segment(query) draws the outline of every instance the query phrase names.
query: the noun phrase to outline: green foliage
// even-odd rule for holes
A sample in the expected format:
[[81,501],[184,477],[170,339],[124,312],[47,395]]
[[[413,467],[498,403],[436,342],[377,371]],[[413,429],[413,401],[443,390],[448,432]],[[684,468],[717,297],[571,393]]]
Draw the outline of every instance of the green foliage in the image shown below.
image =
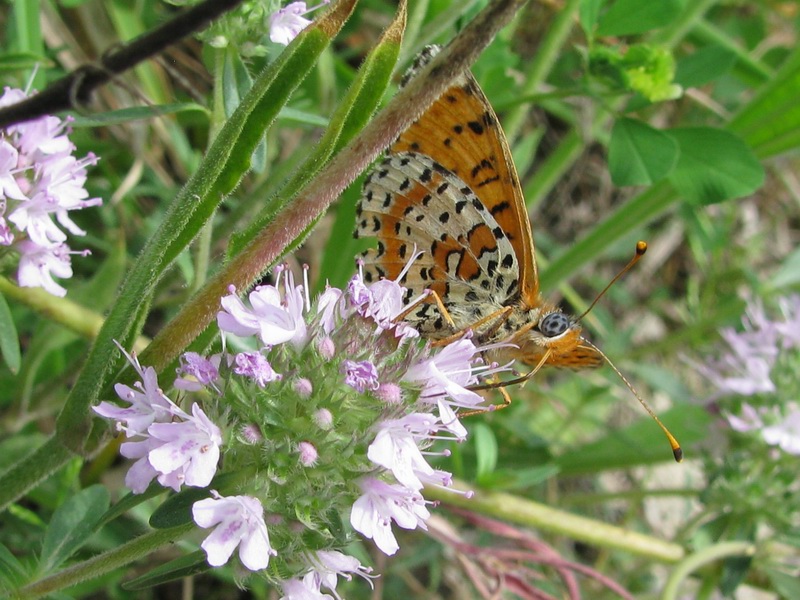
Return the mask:
[[[724,427],[711,398],[715,391],[695,367],[706,362],[720,330],[741,320],[742,294],[767,299],[799,293],[797,158],[800,141],[800,46],[792,3],[697,1],[567,0],[554,15],[545,3],[532,3],[513,27],[500,34],[473,70],[505,124],[531,211],[543,292],[581,313],[626,261],[637,238],[647,239],[652,250],[583,320],[589,338],[603,349],[682,442],[689,465],[666,471],[671,454],[661,435],[614,372],[539,373],[525,386],[510,387],[511,408],[465,419],[471,438],[436,463],[472,488],[504,493],[621,528],[604,540],[560,528],[560,518],[535,524],[539,540],[564,557],[596,568],[640,597],[709,597],[761,588],[783,598],[800,597],[796,564],[800,537],[793,460]],[[90,571],[94,583],[55,585],[41,593],[125,598],[184,576],[194,576],[197,588],[235,593],[239,572],[207,568],[196,533],[156,554],[152,548],[176,541],[189,518],[193,493],[167,494],[161,487],[117,500],[110,509],[107,487],[118,497],[122,470],[106,431],[88,412],[91,405],[114,398],[113,384],[132,380],[112,342],[141,348],[171,325],[188,300],[248,246],[364,127],[392,93],[393,79],[425,43],[448,43],[483,4],[445,0],[414,3],[404,45],[382,40],[380,27],[395,17],[396,1],[362,0],[332,45],[327,34],[311,29],[287,48],[268,41],[269,17],[278,2],[247,2],[194,39],[116,79],[74,116],[72,138],[82,154],[94,150],[102,159],[89,173],[89,195],[104,198],[104,207],[71,215],[89,235],[71,239],[74,248],[91,248],[92,257],[73,257],[68,300],[42,303],[4,278],[0,283],[1,504],[7,507],[0,536],[0,587],[3,597],[103,557],[105,567]],[[24,88],[44,89],[70,68],[166,21],[174,9],[159,2],[63,2],[41,9],[39,1],[11,2],[0,57],[4,84]],[[355,180],[329,212],[281,251],[289,261],[309,264],[312,289],[344,284],[353,273],[353,257],[366,247],[351,236],[362,179],[349,172],[340,176]],[[458,565],[440,545],[414,532],[401,538],[402,551],[383,568],[384,597],[464,596],[448,574]],[[167,382],[175,356],[190,342],[199,352],[217,346],[202,325],[149,352]],[[441,505],[431,510],[465,532],[467,543],[494,551],[492,534]],[[667,539],[682,551],[682,559],[625,545],[628,532],[646,532],[653,547]],[[555,595],[566,595],[550,567],[527,564]],[[331,509],[326,534],[345,540],[344,516]],[[586,598],[613,597],[594,582],[580,580]],[[308,520],[310,499],[290,498],[299,521]],[[340,589],[347,598],[367,598],[364,582]],[[374,565],[366,544],[348,550]],[[285,399],[270,411],[304,409]],[[254,598],[273,593],[251,579]],[[318,364],[319,386],[334,376]],[[667,568],[672,578],[666,588],[656,574]],[[349,460],[343,440],[335,459]],[[77,42],[72,30],[93,31]],[[677,511],[664,499],[685,502]],[[764,541],[763,526],[777,533]],[[87,314],[105,322],[100,331]],[[223,480],[214,489],[236,486]]]
[[84,489],[61,504],[54,513],[46,531],[41,552],[39,569],[43,573],[51,572],[58,567],[76,551],[87,542],[89,537],[94,531],[110,502],[110,496],[108,491],[104,486],[95,485]]
[[608,151],[609,169],[614,183],[619,186],[632,185],[648,185],[660,181],[673,170],[679,155],[678,145],[671,136],[637,120],[623,118],[616,121],[612,130]]
[[618,49],[602,46],[591,48],[589,56],[589,71],[592,76],[606,82],[613,91],[638,93],[651,102],[670,100],[680,97],[682,88],[672,82],[675,74],[675,64],[672,56],[667,49],[641,44],[635,44],[622,51]]
[[669,135],[677,142],[680,153],[675,169],[670,175],[670,181],[679,192],[684,200],[693,204],[711,204],[734,198],[742,197],[754,192],[764,183],[764,169],[746,144],[736,136],[728,132],[712,128],[693,128],[670,129]]

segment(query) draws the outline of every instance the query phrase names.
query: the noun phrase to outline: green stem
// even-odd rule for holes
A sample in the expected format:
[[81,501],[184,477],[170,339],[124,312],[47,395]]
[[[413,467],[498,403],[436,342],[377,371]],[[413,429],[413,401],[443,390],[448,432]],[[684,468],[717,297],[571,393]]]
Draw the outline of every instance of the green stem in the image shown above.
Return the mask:
[[3,484],[0,488],[0,512],[4,509],[19,496],[18,490],[30,490],[47,477],[66,464],[74,456],[56,437],[51,437],[41,446],[23,460],[18,461],[15,465],[3,474]]
[[[523,96],[531,95],[537,92],[540,85],[546,78],[559,55],[572,30],[575,14],[582,0],[567,0],[559,10],[549,27],[528,67],[525,79],[526,83],[518,94]],[[508,113],[504,121],[504,129],[511,146],[520,132],[521,127],[528,112],[528,104],[520,104]]]
[[743,556],[748,557],[753,556],[756,551],[755,545],[749,542],[724,542],[704,549],[688,556],[678,564],[668,579],[661,595],[661,600],[672,600],[677,598],[680,585],[690,574],[707,564],[729,557]]
[[119,547],[109,551],[50,576],[25,586],[16,592],[15,598],[24,599],[33,599],[65,589],[80,582],[96,578],[135,561],[152,553],[159,548],[175,541],[194,528],[194,523],[167,529],[156,530],[145,534]]
[[[53,322],[61,325],[82,337],[91,340],[95,339],[104,322],[103,316],[68,299],[56,297],[39,288],[23,288],[19,287],[6,278],[0,275],[0,294],[30,308]],[[134,350],[141,352],[149,345],[149,339],[140,335],[135,344]]]
[[719,0],[697,0],[694,2],[688,3],[680,17],[671,23],[666,27],[655,32],[652,38],[652,42],[671,48],[673,48],[697,27],[702,27],[704,23],[703,18],[706,12],[719,2]]
[[[680,561],[685,556],[685,551],[680,545],[566,512],[522,498],[505,493],[478,491],[471,498],[467,498],[461,493],[447,489],[430,487],[425,489],[425,499],[437,500],[482,514],[491,516],[529,527],[534,527],[565,536],[604,548],[621,550],[657,561],[672,563]],[[463,483],[456,482],[453,489],[467,490]]]
[[725,33],[715,26],[703,20],[697,20],[692,31],[692,35],[704,42],[718,45],[735,53],[737,58],[737,66],[742,76],[746,79],[748,84],[755,86],[769,81],[774,75],[774,71],[762,62],[755,59],[748,52],[742,48]]

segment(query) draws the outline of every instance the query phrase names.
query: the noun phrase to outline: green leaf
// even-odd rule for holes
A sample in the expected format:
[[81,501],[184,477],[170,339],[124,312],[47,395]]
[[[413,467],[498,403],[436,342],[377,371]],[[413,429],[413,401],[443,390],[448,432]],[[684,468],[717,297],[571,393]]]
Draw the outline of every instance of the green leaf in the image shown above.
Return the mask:
[[14,374],[18,373],[21,363],[21,353],[17,330],[9,307],[4,296],[0,293],[0,354],[10,371]]
[[548,463],[547,464],[515,470],[513,474],[513,480],[504,486],[503,490],[507,491],[531,488],[559,474],[560,470],[558,466],[554,464]]
[[199,550],[173,560],[152,570],[148,573],[122,584],[122,589],[134,591],[150,588],[161,584],[208,571],[213,568],[208,564],[205,551]]
[[477,465],[476,464],[477,471],[476,478],[479,482],[488,478],[493,474],[497,464],[498,452],[498,448],[497,441],[492,430],[487,425],[480,423],[473,428],[472,434],[475,442]]
[[186,488],[180,492],[166,499],[153,513],[149,521],[150,525],[156,529],[168,529],[189,523],[193,520],[191,508],[195,502],[211,497],[210,490],[203,488]]
[[9,597],[11,596],[11,591],[20,587],[28,580],[28,574],[25,567],[9,550],[6,546],[0,543],[0,592]]
[[[233,44],[224,49],[224,59],[222,63],[222,75],[221,79],[222,85],[222,100],[226,117],[230,117],[238,106],[241,100],[253,86],[253,80],[239,53]],[[253,171],[261,173],[266,167],[267,146],[265,135],[256,147],[251,158]]]
[[773,288],[778,290],[790,287],[800,283],[800,248],[797,248],[786,257],[785,257],[777,271],[772,276],[769,281],[769,285]]
[[780,571],[770,568],[764,568],[764,571],[772,584],[772,588],[783,598],[789,599],[794,598],[800,598],[800,580],[796,573],[792,574]]
[[632,185],[646,185],[651,184],[665,177],[674,167],[678,158],[678,145],[670,136],[638,120],[623,118],[616,121],[612,130],[609,146],[609,167],[614,184],[619,186]]
[[800,87],[800,47],[797,47],[767,84],[761,87],[758,93],[730,123],[729,130],[741,136],[753,149],[757,155],[763,158],[780,154],[800,147],[800,104],[797,100]]
[[661,46],[646,44],[632,44],[623,48],[595,45],[589,53],[589,73],[608,87],[611,92],[636,92],[651,102],[656,102],[678,98],[683,92],[681,87],[673,82],[675,73],[675,62],[670,50]]
[[[267,224],[276,211],[295,195],[322,167],[333,154],[345,146],[366,124],[376,109],[387,88],[398,57],[400,46],[394,34],[397,22],[385,32],[382,39],[365,59],[345,96],[337,106],[321,139],[309,155],[297,169],[292,177],[279,192],[279,206],[271,203],[256,216],[246,230],[234,236],[229,251],[234,255]],[[354,222],[355,206],[354,202],[338,211],[331,238],[337,245],[336,252],[325,252],[321,272],[326,273],[337,271],[342,257],[355,246],[351,241]],[[347,268],[348,274],[352,272],[352,262]],[[352,193],[348,192],[348,200]]]
[[675,81],[684,87],[698,87],[715,80],[729,71],[737,61],[737,55],[731,49],[716,45],[711,45],[703,48],[679,60],[677,66]]
[[764,180],[764,169],[748,146],[737,136],[729,132],[717,129],[699,127],[673,129],[668,132],[677,141],[680,148],[680,155],[677,165],[668,178],[687,203],[698,205],[707,205],[751,194],[761,186]]
[[74,115],[71,126],[75,128],[84,127],[104,127],[132,122],[139,120],[150,120],[160,116],[184,112],[195,112],[208,113],[207,109],[196,103],[172,103],[163,105],[135,107],[93,114],[89,116],[81,115]]
[[597,25],[600,10],[605,0],[580,0],[579,11],[579,17],[581,26],[588,40],[593,39],[595,26]]
[[15,72],[24,71],[36,68],[43,69],[49,69],[53,67],[53,62],[47,57],[30,52],[5,52],[0,55],[0,72]]
[[95,530],[95,525],[99,523],[110,502],[108,489],[101,485],[95,485],[81,491],[64,502],[55,512],[45,535],[41,555],[39,569],[42,574],[47,574],[60,565],[82,546],[86,543]]
[[600,19],[596,34],[600,36],[621,36],[637,34],[653,29],[667,26],[681,14],[684,4],[684,0],[659,0],[650,2],[638,0],[617,0]]
[[[555,463],[560,467],[563,475],[570,475],[599,472],[605,470],[653,464],[673,459],[667,440],[659,430],[657,424],[650,419],[641,419],[627,428],[610,433],[605,437],[568,452],[555,459]],[[703,407],[698,406],[682,405],[671,409],[659,416],[668,426],[681,443],[687,457],[691,457],[691,446],[707,439],[708,431],[713,419]]]

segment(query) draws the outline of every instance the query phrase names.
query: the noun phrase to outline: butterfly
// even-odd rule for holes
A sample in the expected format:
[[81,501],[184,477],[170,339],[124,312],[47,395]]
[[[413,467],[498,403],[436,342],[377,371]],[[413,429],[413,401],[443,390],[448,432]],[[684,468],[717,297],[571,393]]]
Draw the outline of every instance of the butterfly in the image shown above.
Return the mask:
[[[603,355],[582,337],[580,323],[541,297],[532,231],[520,183],[507,141],[493,109],[471,73],[466,72],[390,146],[384,159],[367,175],[358,207],[355,237],[376,237],[378,244],[363,255],[365,280],[375,281],[381,278],[398,279],[416,250],[423,251],[408,267],[399,283],[407,288],[406,304],[430,289],[442,302],[425,301],[411,307],[404,318],[426,338],[443,341],[470,329],[481,344],[505,343],[490,356],[501,363],[511,359],[540,367],[544,365],[575,368],[596,367],[603,363]],[[438,52],[438,47],[426,47],[405,76],[403,85]]]

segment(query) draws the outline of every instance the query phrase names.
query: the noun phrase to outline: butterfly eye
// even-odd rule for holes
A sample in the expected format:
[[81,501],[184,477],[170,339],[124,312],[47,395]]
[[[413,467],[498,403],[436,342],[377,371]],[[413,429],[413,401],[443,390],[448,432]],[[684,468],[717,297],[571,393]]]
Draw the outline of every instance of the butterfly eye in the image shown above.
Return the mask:
[[570,321],[568,317],[562,313],[557,312],[546,315],[540,322],[538,326],[539,329],[545,336],[550,338],[558,336],[564,333],[570,326]]

